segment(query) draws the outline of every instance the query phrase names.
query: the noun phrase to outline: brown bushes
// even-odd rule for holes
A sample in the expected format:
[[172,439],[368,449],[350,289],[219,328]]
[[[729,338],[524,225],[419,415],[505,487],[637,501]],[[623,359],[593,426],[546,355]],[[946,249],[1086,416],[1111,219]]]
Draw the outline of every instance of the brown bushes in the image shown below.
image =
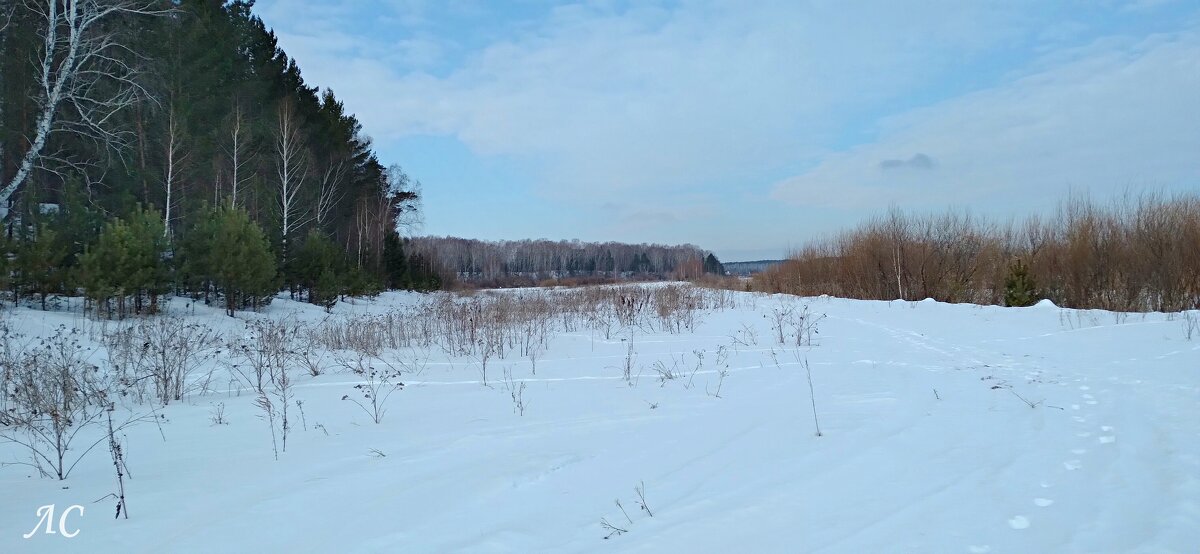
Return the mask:
[[929,216],[911,216],[894,209],[851,230],[805,246],[784,263],[754,277],[754,290],[805,295],[825,294],[860,299],[934,299],[943,301],[994,304],[1003,302],[1005,278],[1014,259],[1022,259],[1039,288],[1035,293],[1061,306],[1126,311],[1176,311],[1200,307],[1200,196],[1191,193],[1169,197],[1144,193],[1101,205],[1079,195],[1066,199],[1051,218],[1030,217],[1021,222],[1000,225],[961,211]]

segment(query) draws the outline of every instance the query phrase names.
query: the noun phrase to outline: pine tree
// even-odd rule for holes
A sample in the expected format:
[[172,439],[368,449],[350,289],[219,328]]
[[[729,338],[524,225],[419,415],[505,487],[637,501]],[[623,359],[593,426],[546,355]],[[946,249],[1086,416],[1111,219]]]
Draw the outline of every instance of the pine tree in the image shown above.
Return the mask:
[[329,308],[346,289],[346,265],[343,252],[326,236],[314,229],[310,231],[292,261],[293,267],[293,277],[299,288],[307,292],[309,302]]
[[[67,252],[59,243],[59,235],[48,223],[40,224],[34,233],[21,243],[16,256],[16,268],[18,276],[18,287],[40,296],[41,309],[46,311],[48,295],[63,291],[66,281],[66,271],[63,265]],[[14,300],[18,300],[15,294]]]
[[322,270],[314,285],[310,290],[309,296],[312,303],[324,307],[327,313],[335,306],[343,288],[339,277],[332,268],[327,267]]
[[207,305],[211,302],[215,284],[215,272],[211,265],[210,250],[215,241],[220,221],[221,210],[205,206],[192,214],[190,224],[178,237],[178,245],[174,259],[175,265],[176,285],[179,290],[190,293],[193,298],[203,298]]
[[709,274],[724,275],[725,271],[723,266],[717,257],[714,254],[710,253],[705,257],[704,264],[704,272]]
[[124,220],[114,220],[105,226],[96,242],[81,258],[79,274],[87,297],[101,308],[106,309],[110,300],[116,298],[118,316],[123,317],[127,312],[126,299],[133,298],[133,313],[143,313],[143,298],[149,298],[148,312],[157,312],[157,297],[169,291],[170,275],[165,258],[168,246],[161,217],[156,210],[137,210]]
[[383,271],[385,275],[386,288],[394,290],[410,290],[414,288],[408,260],[405,253],[400,237],[396,232],[390,232],[385,237],[383,259]]
[[1009,273],[1005,281],[1005,291],[1004,300],[1006,306],[1015,307],[1031,306],[1039,300],[1036,290],[1036,284],[1034,280],[1029,274],[1027,267],[1018,257],[1009,268]]
[[266,304],[277,290],[277,273],[275,259],[263,230],[253,222],[244,210],[224,208],[219,211],[213,240],[207,245],[208,255],[208,266],[224,296],[227,314],[233,316],[237,309],[248,307],[254,309]]

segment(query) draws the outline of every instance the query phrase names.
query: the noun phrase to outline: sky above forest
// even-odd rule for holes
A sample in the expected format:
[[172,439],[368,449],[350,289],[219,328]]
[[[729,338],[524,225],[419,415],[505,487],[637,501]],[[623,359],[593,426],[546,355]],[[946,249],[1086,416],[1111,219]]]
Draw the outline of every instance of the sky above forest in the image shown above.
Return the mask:
[[933,1],[660,1],[258,0],[255,8],[312,85],[331,89],[362,122],[384,164],[398,163],[424,186],[424,234],[490,239],[548,238],[696,244],[729,261],[779,257],[810,239],[843,229],[894,206],[920,213],[958,208],[998,219],[1050,212],[1067,194],[1086,193],[1099,200],[1145,190],[1167,192],[1200,189],[1200,3],[1193,0]]

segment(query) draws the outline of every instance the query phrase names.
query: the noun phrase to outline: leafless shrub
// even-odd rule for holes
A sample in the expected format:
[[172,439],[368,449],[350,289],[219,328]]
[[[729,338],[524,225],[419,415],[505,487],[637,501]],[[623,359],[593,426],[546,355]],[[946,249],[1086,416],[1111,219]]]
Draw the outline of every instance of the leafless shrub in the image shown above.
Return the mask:
[[115,405],[110,404],[106,410],[107,436],[110,454],[113,463],[117,484],[115,512],[114,519],[123,516],[128,519],[128,510],[126,501],[124,481],[129,472],[125,459],[124,446],[117,436],[117,429],[114,425],[112,415],[115,410]]
[[295,403],[299,411],[301,416],[303,429],[307,432],[307,426],[306,419],[303,408],[303,401],[296,399]]
[[248,387],[260,394],[265,393],[272,384],[272,379],[281,377],[285,371],[298,361],[297,353],[301,351],[300,342],[304,339],[299,328],[292,322],[263,319],[246,323],[247,328],[244,336],[233,340],[229,347],[233,359],[238,362],[231,365],[231,372],[236,376]]
[[254,404],[263,412],[260,416],[268,424],[271,434],[273,451],[275,460],[278,460],[279,452],[277,438],[277,415],[274,404],[265,392],[260,392]]
[[718,381],[715,390],[711,391],[710,392],[709,387],[706,383],[706,393],[715,398],[721,398],[720,393],[724,380],[728,377],[729,373],[728,367],[719,367],[717,370]]
[[814,336],[819,334],[818,325],[821,320],[825,318],[825,314],[816,314],[810,311],[808,304],[804,305],[799,313],[792,313],[788,322],[793,329],[795,337],[795,346],[812,346]]
[[[77,464],[97,446],[111,437],[103,434],[80,450],[76,440],[98,424],[106,411],[113,408],[112,392],[117,386],[106,378],[97,367],[86,360],[94,351],[85,349],[79,340],[80,331],[59,326],[54,334],[23,351],[11,346],[0,349],[10,352],[11,358],[6,361],[7,380],[3,394],[5,398],[4,410],[0,414],[0,439],[24,447],[30,456],[30,460],[11,463],[33,467],[41,474],[66,479]],[[131,416],[127,421],[113,428],[113,433],[141,419]],[[16,340],[11,336],[4,336],[3,340]]]
[[210,413],[210,421],[212,425],[228,425],[228,420],[224,417],[225,406],[222,401],[214,405]]
[[512,372],[510,367],[504,368],[504,382],[506,390],[509,392],[513,405],[514,413],[518,413],[522,417],[524,414],[527,404],[523,396],[526,386],[525,381],[515,381],[512,376]]
[[291,425],[288,415],[288,409],[293,400],[293,383],[289,368],[286,364],[277,366],[271,366],[269,375],[270,393],[276,398],[279,413],[282,450],[286,452],[288,437],[291,429]]
[[626,519],[629,525],[633,524],[632,520],[629,516],[627,512],[624,508],[619,499],[614,500],[616,506],[619,508]]
[[350,400],[366,413],[374,423],[379,424],[386,413],[386,404],[391,395],[405,386],[399,379],[403,373],[401,369],[378,358],[374,358],[360,351],[352,356],[340,357],[336,362],[361,379],[361,383],[354,385],[355,393],[344,395],[341,400]]
[[614,536],[618,536],[627,532],[629,530],[612,525],[607,519],[602,517],[600,523],[602,528],[609,533],[602,538],[606,540]]
[[187,321],[181,317],[165,315],[144,319],[122,326],[115,326],[104,338],[110,361],[117,376],[137,400],[144,400],[147,382],[153,386],[153,399],[164,405],[180,400],[187,394],[206,387],[205,383],[191,382],[192,373],[220,353],[221,342],[219,334],[207,325]]
[[650,517],[654,517],[645,499],[645,491],[644,480],[635,487],[635,492],[638,498],[638,502],[641,509],[647,513]]
[[1192,340],[1195,335],[1200,331],[1200,317],[1198,317],[1196,311],[1188,311],[1183,313],[1182,322],[1183,329],[1186,340]]
[[673,357],[672,360],[673,364],[669,369],[667,366],[662,360],[656,360],[654,364],[652,364],[651,369],[657,374],[660,381],[660,387],[665,385],[668,382],[679,378],[678,366]]
[[794,306],[787,306],[782,305],[772,308],[770,321],[772,330],[775,332],[777,344],[786,344],[785,336],[785,332],[787,325],[792,319],[795,310]]
[[738,346],[757,346],[758,342],[757,333],[751,324],[742,323],[740,328],[731,337],[731,344]]
[[320,375],[324,370],[324,362],[328,352],[322,349],[310,346],[300,349],[296,354],[297,361],[311,376],[315,377]]
[[815,435],[819,437],[823,435],[819,426],[819,422],[817,410],[815,403],[815,390],[813,385],[811,369],[807,359],[804,359],[802,364],[805,369],[808,383],[810,390],[810,400],[814,419]]
[[696,364],[692,371],[686,384],[684,385],[686,389],[691,389],[694,385],[694,377],[703,367],[704,359],[706,352],[703,350],[698,349],[693,351],[693,354],[696,359]]

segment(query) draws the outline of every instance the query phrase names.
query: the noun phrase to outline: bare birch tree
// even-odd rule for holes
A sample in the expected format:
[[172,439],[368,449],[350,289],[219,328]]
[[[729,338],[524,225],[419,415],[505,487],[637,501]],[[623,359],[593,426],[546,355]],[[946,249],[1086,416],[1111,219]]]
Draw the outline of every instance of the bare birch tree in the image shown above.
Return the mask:
[[285,264],[288,258],[289,238],[293,231],[308,222],[311,208],[302,201],[300,194],[308,174],[308,162],[300,126],[291,101],[285,99],[279,106],[277,126],[274,141],[277,167],[278,187],[277,206],[281,220],[281,248],[282,260]]
[[168,113],[167,136],[165,137],[164,152],[165,167],[163,184],[165,192],[164,211],[164,236],[169,235],[173,208],[177,201],[173,194],[177,186],[177,179],[180,167],[186,161],[187,155],[183,150],[182,135],[178,120],[173,105]]
[[315,223],[319,228],[325,224],[334,207],[341,201],[345,194],[342,184],[347,172],[347,165],[344,159],[336,162],[331,162],[322,174],[315,212]]
[[110,23],[116,18],[129,15],[153,15],[167,13],[155,7],[161,3],[151,0],[23,0],[22,5],[37,14],[42,24],[38,32],[42,47],[34,60],[37,71],[37,94],[34,121],[27,148],[21,153],[16,172],[0,189],[0,206],[4,206],[35,169],[43,166],[47,141],[55,132],[68,132],[90,139],[109,149],[120,150],[126,145],[131,133],[116,126],[116,115],[133,104],[145,91],[136,80],[137,68],[128,59],[137,55],[121,43],[117,26]]
[[230,168],[231,172],[230,179],[230,206],[236,208],[238,204],[238,194],[243,184],[252,177],[242,170],[250,161],[253,155],[249,150],[250,133],[243,109],[240,102],[235,101],[234,108],[230,116],[229,133],[229,143],[224,147],[230,159]]

